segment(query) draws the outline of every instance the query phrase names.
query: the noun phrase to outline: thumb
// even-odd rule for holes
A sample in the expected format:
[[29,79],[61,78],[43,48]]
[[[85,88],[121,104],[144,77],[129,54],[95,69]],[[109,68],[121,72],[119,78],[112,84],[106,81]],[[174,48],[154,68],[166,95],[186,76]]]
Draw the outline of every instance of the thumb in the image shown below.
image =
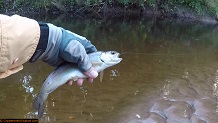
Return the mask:
[[87,75],[89,77],[94,79],[95,78],[98,76],[98,72],[92,67],[91,68],[83,74]]

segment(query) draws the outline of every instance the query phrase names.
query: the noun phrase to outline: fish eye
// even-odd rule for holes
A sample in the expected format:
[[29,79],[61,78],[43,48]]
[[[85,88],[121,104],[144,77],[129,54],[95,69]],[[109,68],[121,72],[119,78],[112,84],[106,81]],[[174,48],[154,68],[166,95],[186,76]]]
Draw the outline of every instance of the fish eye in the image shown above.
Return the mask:
[[111,51],[112,56],[113,55],[117,53],[115,51]]

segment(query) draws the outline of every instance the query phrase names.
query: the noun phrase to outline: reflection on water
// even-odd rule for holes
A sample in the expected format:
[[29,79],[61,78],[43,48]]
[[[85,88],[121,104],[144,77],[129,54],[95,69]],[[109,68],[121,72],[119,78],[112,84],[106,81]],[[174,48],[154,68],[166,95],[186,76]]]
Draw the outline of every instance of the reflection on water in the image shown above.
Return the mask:
[[170,87],[170,79],[169,81],[167,78],[166,83],[163,88],[163,96],[164,94],[163,98],[167,100],[167,97],[170,93],[171,88]]
[[[153,122],[162,123],[166,122],[171,123],[199,123],[203,122],[214,123],[217,121],[218,109],[218,72],[217,73],[218,63],[217,49],[218,43],[218,32],[216,26],[212,25],[205,25],[197,23],[186,23],[174,20],[156,20],[151,18],[135,19],[117,18],[107,19],[80,19],[68,16],[64,16],[51,19],[47,18],[45,20],[73,31],[90,39],[99,50],[116,50],[120,52],[123,59],[121,63],[104,71],[104,76],[102,81],[98,78],[91,84],[87,82],[82,87],[78,87],[75,83],[71,87],[64,85],[50,94],[45,104],[45,114],[40,121],[44,122],[103,123],[109,123],[114,122],[119,123],[149,123]],[[23,71],[0,81],[0,106],[2,107],[0,113],[0,118],[37,118],[37,112],[32,109],[33,99],[39,91],[44,80],[53,69],[45,63],[39,61],[33,64],[26,63]]]
[[216,70],[215,76],[215,80],[213,90],[213,95],[215,96],[216,100],[216,111],[218,114],[218,70]]
[[218,96],[218,92],[217,88],[218,84],[218,69],[215,74],[216,75],[215,78],[214,89],[213,87],[214,92],[214,96]]

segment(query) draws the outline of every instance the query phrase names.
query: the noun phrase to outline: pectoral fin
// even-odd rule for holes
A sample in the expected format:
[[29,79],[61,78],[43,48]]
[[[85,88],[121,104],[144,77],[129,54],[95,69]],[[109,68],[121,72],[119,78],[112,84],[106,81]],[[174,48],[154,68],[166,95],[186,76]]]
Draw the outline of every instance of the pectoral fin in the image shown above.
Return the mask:
[[102,70],[100,73],[100,82],[102,82],[103,78],[103,76],[104,72]]

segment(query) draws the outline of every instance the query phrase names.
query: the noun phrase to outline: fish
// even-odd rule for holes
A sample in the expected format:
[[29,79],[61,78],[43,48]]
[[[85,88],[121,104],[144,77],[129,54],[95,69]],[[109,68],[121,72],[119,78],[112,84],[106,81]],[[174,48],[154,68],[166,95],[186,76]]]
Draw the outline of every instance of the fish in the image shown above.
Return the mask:
[[[51,72],[45,80],[38,94],[34,100],[33,104],[33,108],[38,111],[38,118],[42,118],[42,117],[44,113],[44,103],[50,93],[51,93],[59,87],[66,83],[67,81],[71,80],[75,81],[80,78],[88,78],[87,76],[83,74],[83,73],[79,68],[78,66],[72,63],[67,63],[58,67],[52,72]],[[92,64],[92,67],[98,72],[100,72],[107,68],[115,65],[121,62],[122,60],[123,59],[119,57],[120,55],[120,53],[116,51],[95,51],[97,52],[89,53],[88,55],[89,59]]]

